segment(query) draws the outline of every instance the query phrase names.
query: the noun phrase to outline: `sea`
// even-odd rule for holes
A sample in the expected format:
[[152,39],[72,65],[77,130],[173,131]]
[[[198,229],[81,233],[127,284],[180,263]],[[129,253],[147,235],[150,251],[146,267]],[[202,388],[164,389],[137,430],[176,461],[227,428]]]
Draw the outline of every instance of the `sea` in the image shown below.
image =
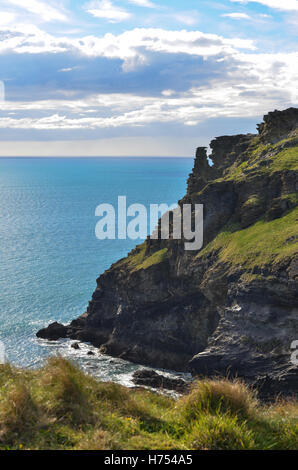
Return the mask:
[[[135,203],[143,204],[149,210],[150,204],[174,204],[185,194],[187,178],[193,167],[193,158],[107,158],[11,158],[0,158],[0,340],[5,346],[6,360],[17,366],[28,368],[38,368],[51,355],[61,355],[75,361],[86,371],[104,381],[112,381],[130,386],[132,374],[143,366],[101,354],[89,344],[81,344],[79,350],[72,349],[70,339],[52,342],[36,339],[36,332],[50,323],[56,321],[66,324],[84,312],[95,288],[97,277],[118,260],[126,256],[141,240],[99,240],[95,235],[95,228],[99,218],[95,216],[95,208],[102,203],[113,204],[117,216],[118,196],[126,196],[128,205]],[[172,371],[162,371],[169,375],[179,375]],[[94,351],[94,356],[86,354],[90,350]]]

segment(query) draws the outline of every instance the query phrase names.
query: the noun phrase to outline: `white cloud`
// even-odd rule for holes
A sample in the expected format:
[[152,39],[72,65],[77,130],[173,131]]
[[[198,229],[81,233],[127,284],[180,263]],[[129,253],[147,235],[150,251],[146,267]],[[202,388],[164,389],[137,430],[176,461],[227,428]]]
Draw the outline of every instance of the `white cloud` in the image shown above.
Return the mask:
[[0,11],[0,26],[4,25],[8,25],[12,23],[15,19],[15,15],[14,14],[10,12],[6,12]]
[[43,53],[49,53],[66,52],[66,44],[64,44],[62,39],[58,40],[49,34],[43,31],[33,24],[24,24],[20,23],[15,25],[4,26],[0,25],[0,31],[9,32],[0,42],[0,53],[26,53],[30,54]]
[[242,49],[255,50],[254,41],[250,40],[234,38],[227,38],[214,34],[206,34],[199,31],[188,31],[184,30],[176,31],[148,28],[137,28],[118,35],[107,33],[103,37],[87,36],[79,38],[55,37],[32,25],[20,25],[5,27],[0,26],[0,30],[9,31],[9,35],[0,42],[0,53],[34,54],[45,53],[60,53],[67,52],[78,53],[83,56],[92,57],[103,57],[111,59],[119,59],[123,62],[122,67],[125,72],[130,72],[141,66],[149,65],[153,57],[161,53],[172,54],[182,54],[206,58],[218,55],[226,56]]
[[57,71],[60,72],[69,72],[73,71],[73,68],[69,67],[70,68],[63,68]]
[[155,4],[148,0],[128,0],[130,4],[131,3],[141,7],[154,8],[158,7]]
[[166,90],[163,90],[162,93],[163,96],[168,97],[173,96],[175,93],[175,91],[170,89]]
[[123,70],[129,71],[148,62],[150,53],[182,54],[207,57],[222,54],[231,54],[240,49],[255,50],[254,41],[250,40],[234,38],[227,38],[214,34],[206,34],[199,31],[173,31],[149,28],[138,28],[116,35],[109,33],[102,37],[88,36],[76,39],[61,37],[54,37],[32,25],[18,25],[9,28],[10,33],[8,37],[0,42],[0,54],[11,52],[22,54],[69,52],[78,52],[84,56],[93,57],[103,57],[113,59],[119,59],[123,61]]
[[238,20],[245,19],[249,19],[250,21],[251,17],[250,16],[244,13],[237,12],[233,13],[229,13],[220,15],[223,17],[227,17]]
[[[211,118],[227,117],[232,118],[245,118],[258,116],[269,110],[298,104],[298,54],[291,53],[271,54],[261,54],[253,52],[255,48],[253,41],[233,38],[227,38],[214,34],[205,34],[199,31],[175,31],[139,28],[119,34],[107,34],[102,37],[90,36],[79,38],[54,37],[31,25],[17,25],[15,26],[0,26],[0,31],[9,32],[0,43],[0,53],[8,52],[21,54],[72,52],[86,57],[103,57],[123,60],[124,71],[130,71],[141,63],[147,64],[165,54],[179,54],[179,57],[190,56],[201,67],[205,81],[201,86],[196,86],[185,92],[175,90],[173,83],[166,85],[159,95],[145,96],[138,94],[96,94],[79,99],[74,99],[73,90],[64,90],[64,99],[1,103],[0,129],[55,130],[90,130],[144,126],[167,123],[177,123],[181,125],[192,126]],[[68,72],[79,66],[65,67],[59,72]]]
[[58,70],[58,72],[66,73],[67,72],[72,72],[72,71],[80,69],[80,67],[79,66],[75,66],[73,67],[69,67],[63,68]]
[[51,6],[39,0],[6,0],[6,3],[19,7],[26,10],[31,13],[36,15],[43,21],[68,21],[67,16],[63,12],[58,9]]
[[[189,126],[194,126],[211,118],[245,118],[259,116],[270,110],[297,105],[298,101],[298,88],[297,84],[298,70],[298,53],[280,54],[258,54],[236,53],[233,58],[233,64],[230,74],[226,77],[219,77],[206,85],[192,88],[185,92],[175,92],[171,90],[165,90],[161,96],[143,96],[135,94],[100,94],[91,96],[78,100],[48,100],[32,102],[5,102],[1,104],[1,112],[6,112],[7,116],[0,118],[0,128],[48,130],[77,130],[82,129],[89,130],[146,126],[154,124],[173,123]],[[42,113],[38,118],[38,112]]]
[[235,3],[235,2],[239,3],[246,4],[249,2],[258,3],[271,8],[276,9],[283,11],[298,11],[298,0],[230,0],[230,1]]
[[131,18],[131,14],[125,10],[116,6],[109,0],[103,0],[91,2],[87,8],[88,13],[89,13],[95,17],[105,19],[112,23],[116,23],[120,22],[125,21]]
[[193,11],[191,12],[182,12],[174,14],[171,15],[171,18],[181,23],[185,24],[189,26],[192,26],[198,23],[199,19],[199,15],[197,11]]

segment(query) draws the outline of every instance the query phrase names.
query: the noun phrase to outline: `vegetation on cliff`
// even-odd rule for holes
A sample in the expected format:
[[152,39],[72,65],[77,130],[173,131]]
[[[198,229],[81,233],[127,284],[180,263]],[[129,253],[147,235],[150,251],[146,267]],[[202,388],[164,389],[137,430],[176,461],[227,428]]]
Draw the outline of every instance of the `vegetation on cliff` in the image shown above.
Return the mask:
[[212,242],[209,243],[197,256],[202,257],[211,252],[216,252],[220,262],[226,262],[233,265],[245,266],[246,270],[251,270],[257,266],[261,268],[267,265],[277,263],[287,258],[291,258],[297,251],[297,228],[298,210],[297,207],[280,218],[271,221],[267,221],[263,218],[250,227],[243,229],[237,225],[227,225]]
[[156,265],[163,262],[167,257],[168,249],[164,248],[160,250],[155,252],[151,255],[146,255],[146,245],[147,244],[143,243],[133,250],[128,257],[121,260],[114,265],[112,269],[117,266],[118,267],[122,266],[131,272],[137,271],[142,269],[144,270],[151,267],[151,266]]
[[266,406],[259,403],[254,393],[240,381],[215,380],[197,381],[188,395],[176,399],[143,389],[129,389],[113,383],[102,383],[84,373],[72,363],[58,357],[51,358],[42,369],[34,371],[19,370],[7,365],[0,366],[0,450],[9,449],[114,449],[161,449],[296,449],[298,440],[298,405],[296,401],[280,402]]

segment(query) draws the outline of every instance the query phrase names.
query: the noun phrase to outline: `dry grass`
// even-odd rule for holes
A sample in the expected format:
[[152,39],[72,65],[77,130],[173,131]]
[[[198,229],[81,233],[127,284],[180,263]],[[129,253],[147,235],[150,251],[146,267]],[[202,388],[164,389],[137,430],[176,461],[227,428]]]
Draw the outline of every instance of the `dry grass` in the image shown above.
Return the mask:
[[31,428],[35,423],[37,419],[37,408],[25,383],[18,380],[16,382],[8,383],[2,390],[0,405],[0,439],[1,441],[5,440],[10,441],[20,434],[25,432]]
[[270,406],[262,406],[257,400],[255,394],[240,381],[216,380],[207,380],[197,381],[188,395],[176,400],[147,390],[132,390],[113,383],[102,383],[83,373],[77,366],[62,358],[52,358],[39,371],[28,371],[18,370],[8,366],[0,366],[0,449],[95,449],[99,450],[136,449],[182,449],[298,449],[298,402],[279,402]]
[[239,422],[235,416],[225,415],[216,415],[202,414],[195,425],[192,433],[193,439],[191,443],[191,448],[197,450],[234,450],[253,449],[254,445],[253,432],[247,428],[246,423]]
[[46,409],[48,413],[52,414],[60,420],[69,420],[75,425],[79,425],[88,422],[94,421],[94,416],[88,394],[88,382],[85,375],[75,365],[70,362],[58,357],[52,357],[41,371],[40,381],[42,393],[39,398]]
[[230,413],[234,415],[240,415],[244,417],[251,417],[256,413],[258,402],[255,393],[250,389],[241,381],[237,379],[230,381],[218,379],[206,380],[197,381],[193,386],[189,394],[181,400],[182,412],[187,419],[195,419],[202,413]]

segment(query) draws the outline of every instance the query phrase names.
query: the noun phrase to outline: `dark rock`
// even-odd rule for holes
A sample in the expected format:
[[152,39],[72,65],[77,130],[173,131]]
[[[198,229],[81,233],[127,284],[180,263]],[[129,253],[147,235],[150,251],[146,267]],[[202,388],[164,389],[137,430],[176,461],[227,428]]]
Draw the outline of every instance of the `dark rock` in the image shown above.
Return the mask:
[[67,336],[67,329],[68,328],[63,325],[56,322],[55,322],[51,324],[46,328],[39,330],[36,336],[39,338],[47,339],[52,341],[57,340],[61,338],[66,338]]
[[94,356],[95,355],[93,351],[88,351],[87,355],[92,356]]
[[276,219],[282,217],[282,216],[285,212],[289,206],[288,201],[285,199],[278,198],[274,200],[273,200],[271,205],[266,215],[266,220],[268,221]]
[[248,199],[242,206],[240,210],[240,214],[241,228],[245,228],[251,225],[257,221],[264,212],[265,205],[264,200],[257,197],[253,198]]
[[207,154],[207,147],[198,147],[196,151],[195,165],[192,173],[189,177],[188,182],[188,191],[190,194],[197,191],[201,190],[207,183],[211,178],[212,180],[213,170],[208,161]]
[[71,346],[73,349],[79,350],[80,348],[79,343],[75,342],[76,343],[72,343]]
[[218,137],[211,141],[210,146],[212,153],[210,156],[211,163],[209,163],[207,155],[207,149],[204,147],[198,147],[196,153],[195,164],[192,172],[189,176],[187,194],[192,194],[200,191],[205,187],[208,182],[221,177],[229,166],[234,163],[238,156],[247,149],[254,136],[253,134],[240,135],[233,136],[224,136]]
[[239,134],[241,135],[228,136],[224,136],[218,137],[211,141],[210,146],[212,150],[211,158],[218,176],[222,175],[225,170],[234,163],[239,155],[246,151],[251,141],[255,136],[252,134]]
[[153,388],[157,388],[176,391],[180,393],[184,393],[189,390],[190,384],[182,379],[170,378],[157,373],[152,370],[138,370],[133,375],[133,381],[135,385],[145,386]]
[[276,111],[270,112],[264,116],[264,122],[258,125],[258,128],[261,139],[265,142],[275,143],[282,139],[286,136],[292,131],[296,129],[298,125],[298,108],[290,108],[283,111],[274,110]]

